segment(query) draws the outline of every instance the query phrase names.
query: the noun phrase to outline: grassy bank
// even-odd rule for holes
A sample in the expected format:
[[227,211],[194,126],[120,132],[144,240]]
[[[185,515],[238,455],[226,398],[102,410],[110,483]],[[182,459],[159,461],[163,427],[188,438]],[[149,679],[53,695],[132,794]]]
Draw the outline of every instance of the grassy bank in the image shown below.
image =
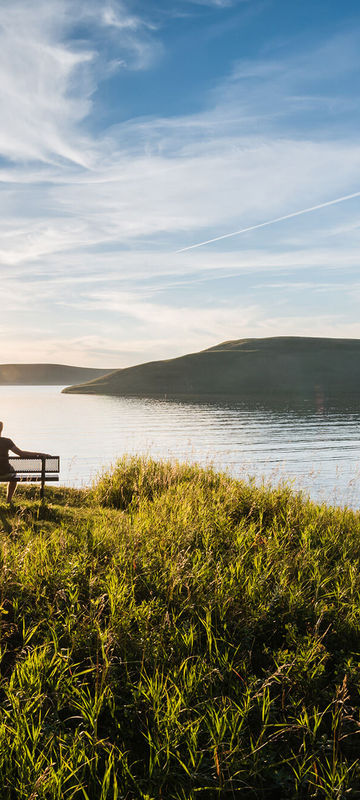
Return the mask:
[[14,510],[7,509],[0,495],[1,551],[1,640],[0,797],[4,800],[107,799],[188,800],[220,798],[323,798],[360,797],[360,767],[358,758],[360,662],[360,515],[312,504],[285,488],[260,488],[193,467],[132,459],[123,461],[90,492],[48,488],[46,506],[41,509],[30,486],[18,492]]

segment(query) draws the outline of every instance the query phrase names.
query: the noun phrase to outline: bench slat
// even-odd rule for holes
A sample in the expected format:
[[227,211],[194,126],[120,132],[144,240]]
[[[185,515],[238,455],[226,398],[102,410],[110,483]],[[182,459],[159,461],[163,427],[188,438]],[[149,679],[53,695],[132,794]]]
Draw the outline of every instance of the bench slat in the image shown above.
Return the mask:
[[[7,483],[12,480],[16,480],[18,482],[41,482],[42,480],[41,474],[33,475],[27,473],[22,475],[17,473],[15,474],[0,475],[0,483],[3,482]],[[58,482],[60,477],[55,475],[51,475],[49,476],[45,476],[45,482]]]
[[[8,460],[10,464],[17,473],[34,473],[42,471],[42,458],[30,458],[15,456],[10,456]],[[44,459],[45,463],[45,473],[59,473],[60,467],[60,457],[47,457]]]
[[[16,480],[19,482],[41,482],[42,478],[41,479],[41,475],[28,475],[30,474],[22,475],[18,475],[17,473]],[[45,481],[48,482],[58,482],[59,480],[59,476],[52,475],[50,476],[45,476]]]
[[57,456],[42,457],[10,456],[8,461],[14,472],[0,474],[0,482],[11,482],[11,481],[32,483],[37,482],[41,483],[40,490],[40,498],[43,502],[45,482],[59,482],[60,458]]

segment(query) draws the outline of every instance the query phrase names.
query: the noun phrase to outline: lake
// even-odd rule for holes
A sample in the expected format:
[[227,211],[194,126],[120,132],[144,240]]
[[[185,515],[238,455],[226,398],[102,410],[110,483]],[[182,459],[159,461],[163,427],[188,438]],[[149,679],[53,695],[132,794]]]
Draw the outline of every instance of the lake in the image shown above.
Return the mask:
[[80,487],[87,486],[103,467],[109,467],[123,453],[147,454],[157,458],[167,458],[191,461],[227,470],[236,477],[262,479],[277,483],[283,478],[294,482],[294,486],[308,491],[313,499],[360,509],[360,411],[352,408],[346,411],[326,410],[321,405],[317,410],[304,407],[289,410],[248,407],[242,403],[197,403],[84,395],[61,395],[61,387],[47,386],[0,386],[0,417],[4,422],[4,436],[10,436],[21,449],[39,449],[61,457],[61,484]]

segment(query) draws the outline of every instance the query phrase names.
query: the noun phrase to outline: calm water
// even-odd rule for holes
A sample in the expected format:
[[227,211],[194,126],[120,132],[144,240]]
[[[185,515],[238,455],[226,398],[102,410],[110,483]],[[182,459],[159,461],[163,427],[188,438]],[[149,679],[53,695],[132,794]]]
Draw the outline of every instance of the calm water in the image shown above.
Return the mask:
[[141,453],[163,458],[174,458],[206,464],[212,463],[236,476],[244,477],[253,476],[259,481],[264,477],[275,483],[284,477],[309,492],[314,499],[360,508],[360,410],[347,412],[299,410],[295,411],[250,409],[240,404],[214,404],[132,399],[60,394],[61,387],[0,387],[0,417],[5,423],[4,433],[23,449],[39,449],[61,456],[61,483],[73,486],[87,486],[102,467],[109,467],[122,453]]

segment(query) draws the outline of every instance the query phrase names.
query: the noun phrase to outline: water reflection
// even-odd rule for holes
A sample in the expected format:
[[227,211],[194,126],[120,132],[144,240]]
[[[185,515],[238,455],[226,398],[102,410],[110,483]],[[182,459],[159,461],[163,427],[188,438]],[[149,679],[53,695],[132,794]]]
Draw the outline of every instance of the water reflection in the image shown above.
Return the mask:
[[60,455],[62,464],[61,481],[70,486],[88,485],[100,468],[112,464],[123,452],[151,454],[155,457],[186,459],[204,464],[213,463],[218,469],[228,469],[232,474],[242,477],[254,476],[259,481],[262,476],[275,482],[285,477],[308,491],[314,499],[360,507],[360,451],[359,434],[360,412],[356,398],[350,397],[341,405],[303,401],[291,407],[277,403],[267,407],[263,404],[185,402],[83,395],[62,395],[59,387],[2,387],[0,391],[0,417],[5,423],[4,435],[10,436],[21,448],[46,450]]

